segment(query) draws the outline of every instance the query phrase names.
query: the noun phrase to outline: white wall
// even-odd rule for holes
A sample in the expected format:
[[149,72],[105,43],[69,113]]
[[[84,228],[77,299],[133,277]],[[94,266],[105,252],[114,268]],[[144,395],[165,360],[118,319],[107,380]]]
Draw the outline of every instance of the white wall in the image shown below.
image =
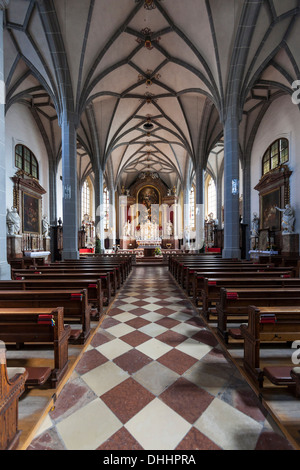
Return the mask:
[[[295,228],[295,232],[300,233],[300,137],[300,112],[298,106],[293,104],[290,97],[286,96],[275,101],[270,107],[262,121],[256,136],[252,152],[251,163],[251,188],[255,187],[262,175],[262,157],[269,146],[277,139],[282,137],[288,139],[290,152],[288,166],[293,172],[290,181],[290,202],[295,211],[296,221]],[[259,199],[258,192],[252,189],[251,196],[251,219],[254,211],[259,214]]]
[[49,199],[48,195],[49,187],[49,178],[48,159],[46,149],[42,137],[29,109],[25,105],[15,104],[8,111],[6,115],[6,195],[6,200],[7,208],[10,209],[13,205],[13,184],[10,178],[19,170],[15,166],[15,146],[18,144],[23,144],[31,150],[37,159],[39,166],[39,184],[48,192],[42,198],[42,215],[47,215],[49,221]]

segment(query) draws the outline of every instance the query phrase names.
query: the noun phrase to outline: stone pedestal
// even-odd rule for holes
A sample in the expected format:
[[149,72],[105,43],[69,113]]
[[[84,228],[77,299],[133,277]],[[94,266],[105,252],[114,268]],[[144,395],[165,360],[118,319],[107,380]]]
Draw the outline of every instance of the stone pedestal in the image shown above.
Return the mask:
[[46,251],[51,251],[50,246],[50,242],[51,240],[49,236],[47,236],[43,238],[43,250]]
[[17,258],[21,258],[23,257],[22,248],[22,236],[20,235],[14,235],[10,236],[7,236],[7,258],[8,260]]
[[283,256],[294,257],[298,257],[299,255],[299,234],[282,234],[282,249],[281,253]]

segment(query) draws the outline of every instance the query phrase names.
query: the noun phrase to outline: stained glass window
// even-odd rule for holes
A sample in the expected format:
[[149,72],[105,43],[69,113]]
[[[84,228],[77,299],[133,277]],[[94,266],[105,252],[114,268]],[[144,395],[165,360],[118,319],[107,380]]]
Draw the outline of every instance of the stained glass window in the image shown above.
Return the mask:
[[262,162],[262,174],[264,175],[268,173],[268,172],[277,168],[281,165],[289,161],[289,145],[287,139],[278,139],[268,148],[263,157]]
[[36,158],[32,152],[26,147],[24,145],[18,144],[15,148],[15,166],[21,170],[22,170],[28,175],[33,177],[37,179],[39,178],[39,172],[38,163]]

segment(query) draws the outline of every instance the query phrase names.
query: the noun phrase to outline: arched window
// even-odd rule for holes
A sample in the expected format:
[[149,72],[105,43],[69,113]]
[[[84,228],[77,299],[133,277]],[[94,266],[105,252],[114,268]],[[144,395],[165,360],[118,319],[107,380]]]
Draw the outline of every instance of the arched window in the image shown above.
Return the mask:
[[195,230],[195,189],[193,185],[192,187],[189,194],[189,224],[191,229],[194,230]]
[[24,145],[18,144],[15,148],[15,166],[20,169],[24,171],[24,173],[34,178],[39,179],[39,172],[38,163],[36,158],[32,152],[26,147]]
[[90,216],[91,206],[91,197],[90,182],[86,179],[82,187],[82,194],[81,192],[82,200],[82,220],[86,214],[87,215]]
[[105,186],[103,193],[104,209],[105,213],[104,224],[104,230],[109,230],[109,192],[107,188]]
[[287,139],[283,138],[277,140],[268,148],[263,157],[262,162],[262,175],[266,174],[270,171],[275,169],[281,165],[289,161],[289,144]]
[[213,178],[209,177],[207,188],[207,215],[208,215],[212,213],[213,214],[213,218],[216,218],[217,213],[216,198],[216,187]]

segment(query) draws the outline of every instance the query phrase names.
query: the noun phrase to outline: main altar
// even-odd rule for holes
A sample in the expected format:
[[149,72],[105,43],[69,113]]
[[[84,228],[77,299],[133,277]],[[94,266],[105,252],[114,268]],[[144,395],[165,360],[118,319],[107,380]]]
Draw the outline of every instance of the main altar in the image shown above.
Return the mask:
[[166,186],[157,173],[148,172],[140,174],[136,182],[129,189],[122,188],[122,193],[119,199],[121,211],[120,218],[120,249],[126,249],[143,248],[145,253],[152,254],[157,247],[164,247],[171,244],[172,248],[176,248],[178,243],[174,229],[175,225],[177,205],[178,200],[175,188],[171,189]]

